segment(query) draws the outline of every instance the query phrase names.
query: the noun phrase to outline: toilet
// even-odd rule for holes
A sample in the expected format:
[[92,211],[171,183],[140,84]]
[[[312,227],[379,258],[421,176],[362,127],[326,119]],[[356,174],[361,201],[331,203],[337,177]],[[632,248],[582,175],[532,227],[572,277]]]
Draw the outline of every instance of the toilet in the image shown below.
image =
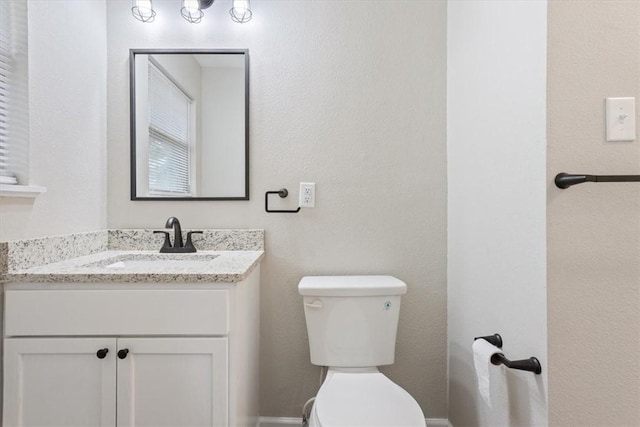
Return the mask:
[[396,427],[426,427],[425,418],[419,405],[411,395],[380,372],[377,367],[394,363],[396,336],[401,296],[406,293],[406,283],[392,276],[309,276],[302,278],[298,286],[298,292],[302,295],[310,348],[311,362],[316,365],[328,367],[327,374],[314,401],[309,420],[309,427],[371,427],[375,426]]

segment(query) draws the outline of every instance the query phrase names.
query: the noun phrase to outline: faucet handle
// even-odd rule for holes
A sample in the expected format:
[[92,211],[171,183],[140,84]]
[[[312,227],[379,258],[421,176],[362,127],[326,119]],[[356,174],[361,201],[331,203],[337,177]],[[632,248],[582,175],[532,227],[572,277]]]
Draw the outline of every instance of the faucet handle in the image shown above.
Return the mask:
[[164,234],[165,236],[164,242],[162,248],[160,249],[160,253],[169,251],[172,247],[170,240],[169,234],[170,233],[166,231],[162,231],[154,230],[153,233],[156,234]]
[[192,241],[192,234],[203,234],[203,231],[190,231],[188,232],[187,233],[187,238],[185,246],[185,252],[195,252],[197,251]]

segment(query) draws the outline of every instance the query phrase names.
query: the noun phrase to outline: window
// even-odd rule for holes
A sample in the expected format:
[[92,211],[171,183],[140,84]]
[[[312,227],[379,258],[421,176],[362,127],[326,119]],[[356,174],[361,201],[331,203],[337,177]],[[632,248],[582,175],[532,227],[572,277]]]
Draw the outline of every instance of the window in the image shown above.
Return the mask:
[[1,1],[0,6],[0,184],[26,184],[26,155],[28,144],[28,103],[27,80],[27,17],[26,2],[18,1]]
[[0,197],[33,197],[47,190],[44,187],[29,185],[28,168],[28,145],[29,127],[28,94],[27,7],[27,2],[22,0],[1,0],[0,5]]
[[191,129],[192,107],[193,101],[154,61],[150,60],[149,65],[149,145],[148,149],[149,163],[149,194],[165,194],[191,196],[194,191],[192,178],[193,174],[192,158],[193,142],[193,133]]

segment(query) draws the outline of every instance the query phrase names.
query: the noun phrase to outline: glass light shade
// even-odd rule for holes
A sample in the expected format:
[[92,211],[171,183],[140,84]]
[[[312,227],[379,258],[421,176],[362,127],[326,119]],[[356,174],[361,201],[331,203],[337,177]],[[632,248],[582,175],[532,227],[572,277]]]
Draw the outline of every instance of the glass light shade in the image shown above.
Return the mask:
[[204,14],[200,8],[199,0],[183,0],[183,6],[181,9],[181,13],[184,19],[191,23],[200,23]]
[[232,7],[229,12],[233,21],[239,23],[244,23],[249,21],[252,17],[252,13],[250,7],[249,0],[233,0]]
[[134,17],[142,22],[153,22],[157,13],[153,9],[152,0],[133,0],[133,6],[131,10]]

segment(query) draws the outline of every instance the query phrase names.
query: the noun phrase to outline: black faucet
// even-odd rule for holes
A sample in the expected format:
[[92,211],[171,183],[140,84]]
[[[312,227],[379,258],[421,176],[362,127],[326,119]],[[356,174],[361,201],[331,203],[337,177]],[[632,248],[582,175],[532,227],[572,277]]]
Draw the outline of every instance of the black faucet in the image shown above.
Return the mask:
[[165,236],[164,244],[160,250],[161,253],[191,253],[197,251],[192,242],[192,234],[202,234],[202,231],[189,231],[187,234],[187,240],[186,244],[183,244],[181,225],[177,217],[169,217],[164,228],[174,228],[174,240],[172,246],[169,235],[169,232],[165,231],[154,231],[154,233],[163,233]]
[[176,248],[184,247],[182,236],[182,232],[180,223],[177,217],[169,217],[165,225],[165,228],[174,229],[174,240],[173,247]]

